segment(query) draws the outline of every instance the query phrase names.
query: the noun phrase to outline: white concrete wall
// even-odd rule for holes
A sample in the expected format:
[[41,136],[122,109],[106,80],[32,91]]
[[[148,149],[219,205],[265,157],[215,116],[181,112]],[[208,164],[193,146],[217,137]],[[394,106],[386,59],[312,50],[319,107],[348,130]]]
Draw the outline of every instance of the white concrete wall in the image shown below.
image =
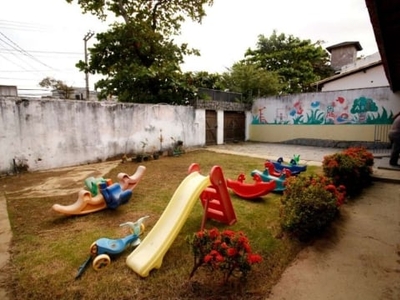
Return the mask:
[[360,72],[354,73],[348,76],[345,76],[323,84],[322,92],[333,91],[338,91],[352,89],[368,88],[379,87],[388,87],[389,84],[384,71],[383,65],[379,65],[365,70]]
[[249,111],[247,112],[246,113],[245,130],[245,141],[251,140],[250,139],[250,128],[253,116],[252,117],[252,113],[253,112]]
[[125,153],[132,154],[142,151],[142,141],[148,141],[145,151],[152,152],[153,148],[159,150],[160,146],[159,135],[163,134],[163,142],[162,146],[165,150],[173,144],[172,138],[183,141],[185,147],[201,146],[205,145],[205,110],[196,110],[190,106],[153,105],[149,104],[128,104],[109,102],[62,100],[21,100],[17,98],[0,98],[0,173],[11,171],[13,159],[25,160],[30,170],[41,170],[105,160]]
[[217,110],[217,144],[220,145],[224,143],[224,111],[220,110]]

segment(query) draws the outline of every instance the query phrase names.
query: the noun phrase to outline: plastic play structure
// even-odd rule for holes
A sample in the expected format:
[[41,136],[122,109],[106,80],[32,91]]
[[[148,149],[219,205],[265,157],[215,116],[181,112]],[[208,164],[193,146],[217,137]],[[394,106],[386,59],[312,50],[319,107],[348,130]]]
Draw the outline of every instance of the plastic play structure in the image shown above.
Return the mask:
[[129,226],[130,228],[131,234],[119,239],[101,238],[92,243],[90,247],[90,255],[88,259],[79,267],[78,272],[75,279],[79,278],[88,266],[91,261],[92,263],[92,267],[97,271],[101,270],[110,265],[112,256],[115,256],[125,251],[129,246],[134,247],[138,246],[141,242],[140,237],[139,239],[140,234],[144,232],[145,227],[143,221],[149,216],[146,216],[139,219],[135,222],[127,222],[119,225],[122,226]]
[[[140,181],[146,169],[144,166],[139,166],[134,174],[130,176],[125,173],[119,173],[118,176],[119,183],[112,184],[111,179],[104,180],[91,178],[85,181],[85,184],[90,186],[92,190],[97,190],[97,195],[92,195],[91,191],[84,190],[79,191],[77,200],[74,204],[66,205],[55,204],[51,207],[54,211],[67,215],[83,215],[99,211],[108,208],[115,209],[119,206],[127,203],[132,196],[133,190]],[[97,182],[96,188],[93,188],[93,182]]]
[[99,188],[99,184],[102,183],[106,183],[107,185],[107,186],[112,184],[112,180],[110,179],[105,179],[101,177],[97,178],[93,177],[87,177],[84,182],[87,189],[91,192],[92,196],[97,196],[100,191]]
[[267,169],[268,169],[270,175],[274,176],[275,177],[280,177],[284,172],[286,176],[292,175],[291,171],[290,170],[286,168],[282,168],[280,171],[276,170],[274,165],[271,161],[267,160],[266,161],[264,164],[264,168]]
[[[223,174],[222,169],[218,166],[214,166],[210,174],[210,178],[211,184],[201,193],[200,198],[204,211],[203,219],[200,230],[203,230],[207,219],[213,219],[228,225],[233,225],[236,221],[236,217],[230,197],[227,187],[226,181]],[[200,172],[199,165],[197,164],[192,164],[189,169],[189,172]]]
[[271,159],[271,163],[275,166],[274,167],[277,171],[281,171],[285,168],[290,170],[292,175],[297,175],[302,172],[306,171],[307,167],[307,165],[299,165],[299,156],[294,156],[294,158],[290,160],[290,162],[289,163],[285,163],[282,157],[279,157],[277,161],[272,161]]
[[281,192],[285,190],[286,189],[285,185],[286,177],[287,179],[290,175],[291,177],[291,173],[288,169],[284,168],[281,174],[279,177],[271,175],[269,172],[269,169],[265,168],[263,172],[262,172],[258,170],[254,170],[251,172],[251,176],[253,176],[253,177],[257,175],[265,182],[275,181],[276,185],[275,189],[272,190],[275,192]]
[[255,174],[253,177],[254,183],[245,183],[246,178],[243,173],[238,176],[237,180],[227,179],[227,187],[232,190],[235,194],[244,199],[251,200],[259,198],[267,194],[276,189],[276,183],[274,180],[268,181],[263,181],[259,174]]
[[142,277],[147,277],[152,269],[159,269],[162,264],[164,256],[182,228],[195,204],[200,199],[205,209],[203,221],[209,218],[213,218],[228,224],[232,224],[236,222],[236,218],[223,174],[222,169],[218,166],[213,166],[208,177],[201,175],[199,165],[194,163],[190,165],[187,177],[183,180],[174,193],[169,203],[157,222],[139,246],[127,257],[126,262],[129,267],[135,272]]
[[130,190],[132,191],[140,181],[143,176],[145,171],[146,171],[146,167],[144,166],[138,166],[138,167],[135,173],[131,176],[125,173],[119,173],[117,176],[120,185],[123,191],[124,190]]
[[113,209],[115,209],[121,205],[128,203],[128,202],[131,198],[133,193],[132,190],[122,190],[121,186],[119,183],[115,183],[109,186],[108,187],[106,183],[100,183],[99,185],[100,191],[108,208]]

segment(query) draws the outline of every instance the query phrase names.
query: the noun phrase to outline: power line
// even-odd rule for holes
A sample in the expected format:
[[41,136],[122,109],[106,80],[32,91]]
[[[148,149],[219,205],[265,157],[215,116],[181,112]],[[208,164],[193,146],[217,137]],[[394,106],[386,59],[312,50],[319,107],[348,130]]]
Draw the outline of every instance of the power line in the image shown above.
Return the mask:
[[48,26],[42,25],[37,24],[37,25],[31,23],[19,22],[3,20],[0,20],[0,28],[5,29],[19,30],[28,31],[37,31],[39,32],[50,31]]
[[[30,72],[28,73],[37,72],[48,72],[53,70],[29,70],[27,69],[22,71],[20,70],[0,70],[0,73],[21,73]],[[77,69],[63,69],[59,71],[66,72],[79,72],[79,70]],[[22,68],[21,65],[20,67]]]
[[21,88],[17,90],[35,91],[48,91],[48,89],[40,88],[28,88],[30,89],[26,88]]
[[8,77],[0,77],[0,79],[3,79],[16,80],[32,81],[35,79],[33,78],[24,78]]
[[14,21],[4,20],[0,20],[0,29],[16,30],[20,31],[43,32],[51,33],[54,32],[58,32],[61,30],[65,30],[78,33],[78,32],[82,31],[82,27],[72,27],[69,25],[68,27],[64,26],[54,26],[54,24],[51,26],[43,24],[35,23],[31,23]]
[[[36,61],[41,64],[53,70],[54,70],[52,67],[46,64],[39,60],[35,57],[26,51],[17,44],[14,42],[4,34],[5,33],[0,32],[0,35],[4,36],[6,39],[12,43],[12,45],[6,42],[5,43],[9,45],[13,48],[25,55]],[[4,42],[5,41],[0,38],[0,40]],[[13,46],[14,45],[16,46]]]
[[[26,68],[14,62],[9,59],[7,59],[4,55],[0,54],[1,58],[2,57],[7,61],[23,69],[23,70],[27,70]],[[15,53],[14,55],[16,56]]]
[[[30,53],[48,54],[70,55],[82,55],[82,53],[80,52],[70,52],[56,51],[52,51],[34,50],[25,50]],[[7,52],[14,52],[18,50],[16,50],[10,49],[0,48],[0,52],[3,52],[3,50]]]
[[[25,31],[46,33],[55,33],[55,32],[59,33],[61,30],[72,33],[80,33],[85,29],[80,26],[74,26],[74,23],[70,23],[66,26],[57,26],[57,24],[52,24],[51,26],[39,23],[32,23],[16,21],[6,20],[0,20],[0,29],[14,30],[21,31]],[[108,30],[110,23],[100,22],[99,20],[99,24],[95,26],[103,29],[104,31]],[[91,27],[94,25],[87,25]]]
[[[32,65],[22,59],[14,53],[11,53],[14,57],[21,61],[25,64],[29,66],[30,68],[35,69]],[[26,68],[16,63],[9,59],[7,59],[4,55],[0,55],[8,61],[16,65],[25,70],[27,70]],[[5,41],[0,37],[0,42],[1,42],[7,45],[13,47],[9,43]],[[19,50],[18,52],[20,52]]]

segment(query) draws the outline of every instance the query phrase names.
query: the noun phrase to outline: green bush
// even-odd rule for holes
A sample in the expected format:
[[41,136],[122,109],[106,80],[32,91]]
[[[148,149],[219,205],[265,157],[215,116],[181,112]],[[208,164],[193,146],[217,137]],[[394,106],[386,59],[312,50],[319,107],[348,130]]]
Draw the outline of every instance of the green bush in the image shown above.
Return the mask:
[[345,191],[343,186],[336,188],[328,178],[320,175],[300,175],[296,177],[289,177],[286,182],[286,189],[281,199],[280,223],[282,230],[297,238],[302,241],[308,241],[320,234],[328,227],[337,216],[339,211],[339,206],[344,202]]
[[372,168],[374,161],[373,155],[368,151],[365,148],[351,147],[339,153],[332,154],[324,157],[323,164],[323,169],[324,175],[332,179],[333,183],[336,185],[344,185],[348,195],[353,196],[358,194],[367,186],[371,183]]

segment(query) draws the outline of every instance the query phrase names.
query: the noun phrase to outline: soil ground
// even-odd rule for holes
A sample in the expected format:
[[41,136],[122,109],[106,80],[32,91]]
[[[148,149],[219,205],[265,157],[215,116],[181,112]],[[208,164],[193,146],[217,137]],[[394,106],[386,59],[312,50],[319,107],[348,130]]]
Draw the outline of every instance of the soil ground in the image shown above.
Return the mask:
[[[357,200],[344,206],[339,222],[335,223],[326,236],[305,249],[285,272],[279,282],[273,289],[268,300],[317,300],[321,299],[350,300],[396,300],[400,299],[400,183],[375,181],[372,186],[365,190]],[[40,172],[35,172],[35,185],[25,186],[17,193],[6,196],[16,198],[41,196],[53,194],[56,188],[58,194],[65,192],[69,194],[82,188],[82,182],[89,176],[99,177],[105,174],[120,161],[108,162]],[[9,257],[8,248],[11,238],[11,231],[7,213],[6,201],[3,192],[3,186],[0,186],[0,271],[7,264]],[[330,150],[314,150],[305,154],[306,150],[301,151],[301,147],[297,147],[295,153],[300,153],[312,163],[312,160],[321,161],[321,157],[311,157],[315,155],[326,155]],[[248,153],[250,157],[258,154],[253,145],[245,150],[241,144],[238,151],[242,155]],[[0,289],[0,299],[4,300],[8,299],[5,291]],[[259,157],[266,158],[266,150],[260,149]],[[233,149],[222,149],[217,150],[237,154]],[[6,280],[4,273],[0,272],[0,281]],[[283,156],[294,149],[290,149],[286,154],[283,150],[279,153]],[[400,175],[399,171],[390,175],[395,177]],[[17,175],[14,180],[19,180]]]

